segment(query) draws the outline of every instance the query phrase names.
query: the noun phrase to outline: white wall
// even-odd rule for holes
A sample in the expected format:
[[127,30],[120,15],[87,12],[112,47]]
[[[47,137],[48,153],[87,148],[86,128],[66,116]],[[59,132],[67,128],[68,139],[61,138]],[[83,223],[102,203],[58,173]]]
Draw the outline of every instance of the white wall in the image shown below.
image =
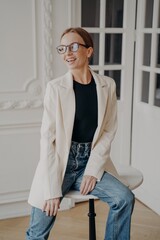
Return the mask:
[[31,210],[27,202],[28,195],[33,176],[39,157],[39,147],[40,129],[43,106],[43,99],[46,83],[52,78],[57,76],[66,70],[62,67],[61,62],[55,51],[55,47],[59,42],[60,33],[67,27],[68,12],[67,1],[59,0],[1,0],[0,3],[0,86],[0,219],[15,216],[27,215]]

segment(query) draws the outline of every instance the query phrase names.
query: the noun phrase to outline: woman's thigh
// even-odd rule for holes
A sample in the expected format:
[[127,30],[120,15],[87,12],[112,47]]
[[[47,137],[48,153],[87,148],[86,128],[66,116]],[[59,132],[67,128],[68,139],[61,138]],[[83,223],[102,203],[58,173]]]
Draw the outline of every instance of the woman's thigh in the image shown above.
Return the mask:
[[[96,196],[101,200],[108,203],[110,206],[116,203],[118,204],[120,202],[124,200],[125,201],[132,201],[134,197],[134,196],[130,189],[122,183],[116,178],[107,172],[105,172],[102,177],[100,181],[96,183],[96,185],[94,189],[89,194]],[[83,175],[81,175],[76,181],[74,185],[73,184],[74,189],[79,191]]]

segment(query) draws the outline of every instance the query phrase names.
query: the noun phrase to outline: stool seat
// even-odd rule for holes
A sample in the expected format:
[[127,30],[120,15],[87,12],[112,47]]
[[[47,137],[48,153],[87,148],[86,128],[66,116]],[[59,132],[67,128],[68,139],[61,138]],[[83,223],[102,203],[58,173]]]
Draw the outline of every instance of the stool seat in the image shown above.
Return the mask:
[[143,176],[141,172],[135,168],[134,167],[120,164],[117,164],[115,165],[118,173],[121,179],[125,181],[123,182],[126,182],[129,188],[132,190],[136,189],[136,188],[142,184],[143,180]]
[[91,195],[83,195],[78,191],[72,190],[68,192],[65,196],[65,198],[71,198],[76,200],[80,199],[84,200],[93,199],[98,199],[98,197]]

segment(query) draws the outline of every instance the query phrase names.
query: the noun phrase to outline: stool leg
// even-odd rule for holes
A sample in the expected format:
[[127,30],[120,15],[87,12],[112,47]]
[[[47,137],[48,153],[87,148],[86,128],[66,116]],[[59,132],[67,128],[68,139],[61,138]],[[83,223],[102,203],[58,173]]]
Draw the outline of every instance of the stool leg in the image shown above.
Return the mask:
[[89,211],[88,215],[89,219],[89,240],[96,240],[96,234],[95,219],[95,215],[96,217],[94,206],[94,199],[89,199]]

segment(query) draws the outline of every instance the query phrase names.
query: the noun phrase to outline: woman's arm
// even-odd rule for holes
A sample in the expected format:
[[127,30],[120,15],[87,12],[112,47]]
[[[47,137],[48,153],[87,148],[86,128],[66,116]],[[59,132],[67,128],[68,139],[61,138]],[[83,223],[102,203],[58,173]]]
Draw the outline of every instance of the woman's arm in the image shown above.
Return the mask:
[[40,160],[41,168],[43,168],[43,185],[44,199],[47,200],[54,198],[57,198],[62,196],[61,189],[61,187],[59,163],[57,159],[56,152],[55,144],[56,134],[56,90],[51,86],[50,81],[47,85],[46,91],[44,99],[44,108],[42,121],[41,130],[40,151]]
[[110,158],[110,154],[112,139],[113,141],[117,128],[117,105],[116,90],[116,86],[114,81],[112,81],[108,94],[107,107],[106,112],[104,118],[104,124],[102,130],[101,129],[102,132],[96,144],[91,151],[91,154],[88,162],[86,168],[84,175],[86,175],[93,176],[99,180],[100,180],[104,172],[106,161]]

